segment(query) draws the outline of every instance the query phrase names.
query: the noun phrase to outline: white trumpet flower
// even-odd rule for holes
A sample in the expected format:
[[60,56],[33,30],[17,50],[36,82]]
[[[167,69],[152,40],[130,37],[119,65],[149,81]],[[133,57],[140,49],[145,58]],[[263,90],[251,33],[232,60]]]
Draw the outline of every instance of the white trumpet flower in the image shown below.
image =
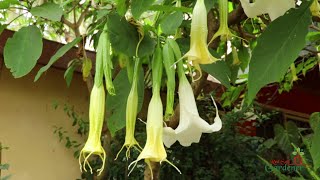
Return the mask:
[[184,74],[180,79],[179,90],[180,112],[180,119],[178,127],[174,130],[169,127],[165,127],[163,131],[163,141],[166,147],[169,147],[177,141],[179,141],[182,146],[189,146],[193,143],[199,143],[202,133],[210,133],[218,131],[222,128],[222,123],[218,113],[218,109],[215,102],[212,97],[212,99],[216,109],[216,116],[212,125],[209,124],[199,116],[192,88]]
[[271,21],[272,21],[279,17],[280,16],[284,15],[286,11],[288,11],[290,9],[295,7],[295,0],[256,0],[256,2],[252,3],[249,2],[249,0],[240,0],[240,1],[245,13],[249,18],[253,18],[260,15],[265,14],[269,14]]

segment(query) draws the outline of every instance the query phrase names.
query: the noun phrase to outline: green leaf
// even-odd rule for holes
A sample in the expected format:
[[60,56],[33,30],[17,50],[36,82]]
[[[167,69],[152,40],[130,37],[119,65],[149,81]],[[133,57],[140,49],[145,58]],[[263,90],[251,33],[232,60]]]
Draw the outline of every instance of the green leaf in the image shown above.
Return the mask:
[[44,66],[40,69],[35,77],[34,81],[37,81],[43,73],[49,69],[52,65],[53,64],[61,57],[67,52],[74,46],[79,42],[80,42],[82,38],[80,37],[79,37],[75,39],[71,42],[65,45],[58,50],[55,55],[53,55],[50,59],[50,60],[47,65]]
[[64,78],[66,81],[68,87],[70,87],[71,81],[72,81],[74,72],[76,68],[74,63],[69,67],[68,68],[65,72],[64,74]]
[[231,87],[229,81],[231,74],[230,70],[225,61],[217,61],[216,63],[205,65],[201,65],[201,69],[202,69],[214,77],[221,82],[221,84],[228,88],[230,88]]
[[0,164],[0,170],[8,170],[9,168],[9,164]]
[[174,12],[165,17],[160,23],[161,29],[163,33],[168,34],[174,34],[176,30],[181,24],[183,20],[183,13],[181,12],[175,11],[177,12]]
[[270,24],[259,38],[256,46],[253,51],[249,67],[248,90],[247,103],[251,103],[255,96],[262,87],[270,83],[280,81],[290,66],[298,56],[300,51],[305,45],[305,38],[308,32],[308,27],[311,22],[311,16],[309,8],[311,1],[305,1],[300,8],[291,10],[290,9],[289,13],[276,19]]
[[310,153],[313,160],[313,163],[315,171],[320,167],[320,113],[318,112],[314,113],[310,116],[310,125],[314,132],[311,142],[311,146]]
[[192,8],[182,7],[177,7],[166,5],[153,5],[149,7],[149,10],[156,11],[171,12],[179,11],[180,12],[192,13]]
[[2,0],[4,1],[0,1],[0,10],[3,9],[7,9],[11,6],[9,5],[19,4],[18,0]]
[[309,32],[306,37],[306,40],[314,42],[315,41],[316,41],[320,40],[320,32],[316,31],[317,32],[312,31],[314,32]]
[[320,128],[320,112],[313,112],[315,113],[311,114],[309,124],[310,122],[310,125],[314,132],[315,131],[316,131],[319,126]]
[[139,19],[142,13],[146,11],[154,2],[156,0],[132,0],[131,4],[131,8],[132,14],[135,19]]
[[285,124],[286,129],[283,128],[280,124],[276,124],[274,127],[275,138],[274,139],[277,143],[280,149],[288,155],[290,155],[293,151],[294,150],[292,146],[291,147],[291,143],[298,145],[299,145],[300,140],[298,139],[300,138],[299,131],[295,123],[294,123],[290,121]]
[[[107,124],[112,136],[114,136],[116,132],[117,131],[125,127],[126,117],[126,109],[127,99],[131,88],[131,84],[129,82],[126,69],[122,69],[117,76],[113,82],[117,93],[114,97],[108,94],[106,100],[106,107],[107,111],[111,112],[111,116],[107,118]],[[138,101],[138,112],[141,110],[143,101],[144,93],[144,84],[143,82],[144,78],[143,71],[141,68],[141,70],[138,82],[138,92],[139,96]]]
[[[34,67],[36,65],[37,61],[41,55],[43,46],[42,39],[42,35],[39,29],[35,26],[29,26],[22,28],[13,35],[13,37],[8,39],[4,48],[4,61],[7,68],[11,70],[13,77],[18,78],[24,76],[30,72]],[[29,44],[32,43],[32,45]]]
[[124,16],[128,8],[128,4],[127,0],[116,0],[117,7],[117,11],[120,16]]
[[37,16],[48,19],[49,20],[56,21],[60,21],[63,14],[63,10],[58,4],[47,2],[49,3],[45,3],[39,6],[34,7],[29,11],[33,14],[31,15]]
[[[108,31],[110,39],[111,44],[113,48],[113,49],[130,57],[135,56],[136,52],[136,47],[138,43],[139,39],[139,36],[137,31],[134,26],[127,22],[125,18],[121,18],[118,14],[111,14],[107,17],[109,17],[108,22]],[[138,53],[139,57],[150,55],[153,53],[156,42],[147,34],[149,33],[145,33],[145,36],[141,43],[139,47],[139,51]]]

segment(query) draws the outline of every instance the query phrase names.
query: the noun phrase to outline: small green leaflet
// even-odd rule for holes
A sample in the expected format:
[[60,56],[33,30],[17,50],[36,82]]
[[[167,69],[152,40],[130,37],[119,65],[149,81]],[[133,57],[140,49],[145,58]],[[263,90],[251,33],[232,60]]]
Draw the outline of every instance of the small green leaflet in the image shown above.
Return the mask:
[[298,57],[299,53],[305,45],[305,38],[308,32],[308,27],[311,22],[311,16],[309,8],[312,1],[304,1],[299,9],[293,9],[283,16],[276,19],[270,24],[259,38],[256,46],[253,51],[249,67],[248,88],[248,94],[246,98],[248,104],[250,104],[260,89],[267,84],[280,81],[281,77],[283,77],[290,66],[295,60]]
[[63,14],[63,9],[57,4],[51,3],[47,2],[49,3],[45,3],[39,6],[34,7],[29,11],[33,14],[32,15],[41,17],[49,20],[56,21],[60,21]]
[[[27,74],[33,69],[41,55],[43,46],[42,39],[42,35],[39,29],[35,26],[27,26],[29,27],[24,27],[15,33],[14,33],[13,37],[8,39],[4,48],[4,60],[6,67],[10,70],[12,74],[15,78],[19,78]],[[29,44],[32,42],[32,45]]]
[[132,0],[131,4],[131,8],[132,14],[135,19],[139,19],[139,18],[143,12],[144,12],[153,4],[155,0]]
[[40,69],[35,77],[34,81],[37,81],[43,73],[49,69],[52,65],[53,64],[61,57],[67,52],[74,46],[79,42],[80,42],[82,38],[80,37],[79,37],[75,39],[71,42],[65,45],[58,50],[55,55],[53,55],[50,59],[50,60],[47,65],[44,66]]
[[[114,97],[108,94],[106,100],[106,110],[110,112],[111,116],[107,118],[107,124],[112,136],[114,136],[116,132],[117,131],[125,127],[126,123],[126,111],[127,99],[131,89],[131,85],[129,82],[127,74],[127,71],[124,67],[119,73],[113,82],[117,93]],[[138,93],[138,112],[141,110],[144,97],[144,76],[142,68],[140,74],[139,72]]]

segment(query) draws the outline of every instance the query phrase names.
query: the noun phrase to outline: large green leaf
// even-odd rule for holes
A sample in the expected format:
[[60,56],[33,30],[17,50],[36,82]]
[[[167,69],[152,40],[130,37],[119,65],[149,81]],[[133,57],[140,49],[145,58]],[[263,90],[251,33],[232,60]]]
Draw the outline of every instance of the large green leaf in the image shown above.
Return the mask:
[[221,82],[221,84],[228,88],[230,87],[230,78],[231,74],[230,70],[225,61],[217,61],[216,63],[205,65],[201,65],[201,69],[202,69],[207,72],[207,73],[211,75]]
[[49,3],[45,3],[39,6],[34,7],[29,11],[33,14],[32,15],[41,17],[45,18],[49,20],[56,21],[60,21],[63,14],[63,9],[57,4],[52,3],[48,2]]
[[178,11],[176,11],[166,16],[160,23],[161,29],[163,33],[168,34],[174,34],[177,29],[181,24],[183,20],[183,13]]
[[131,4],[131,8],[132,14],[135,19],[139,19],[139,18],[143,12],[144,12],[153,4],[155,0],[132,0]]
[[[127,22],[125,18],[121,18],[118,14],[111,14],[107,17],[109,17],[108,22],[108,31],[110,39],[113,49],[130,57],[135,56],[136,52],[136,48],[139,40],[139,36],[137,31],[134,26]],[[155,42],[148,34],[149,33],[145,33],[145,36],[140,45],[138,53],[139,57],[141,57],[152,54],[156,43]]]
[[[126,123],[126,111],[127,99],[130,92],[131,86],[130,82],[129,82],[126,69],[122,69],[117,76],[113,82],[115,87],[115,91],[118,93],[114,96],[112,96],[108,94],[106,100],[106,105],[107,111],[111,112],[111,116],[107,118],[107,124],[112,136],[114,136],[116,132],[117,131],[125,127]],[[141,72],[139,74],[138,91],[139,95],[138,104],[138,112],[141,110],[143,101],[144,93],[144,78],[143,71],[141,68]]]
[[249,67],[248,90],[247,102],[251,103],[258,91],[264,86],[270,83],[280,81],[290,66],[298,56],[300,51],[305,45],[305,38],[308,32],[308,27],[311,22],[311,17],[309,8],[311,1],[306,1],[297,9],[290,10],[289,12],[283,16],[278,18],[272,22],[258,39],[257,45],[253,51]]
[[310,122],[311,128],[312,128],[314,132],[311,142],[311,146],[310,153],[312,157],[313,161],[314,169],[317,170],[320,166],[320,113],[318,112],[314,113],[310,116]]
[[53,64],[61,57],[67,52],[74,46],[79,42],[80,42],[82,38],[80,37],[79,37],[75,39],[71,42],[65,45],[58,50],[55,55],[53,55],[50,59],[50,60],[47,65],[44,66],[40,69],[35,77],[34,81],[37,81],[43,73],[49,69],[52,65]]
[[4,1],[0,1],[0,11],[2,9],[6,9],[10,7],[10,5],[18,4],[19,3],[18,0],[2,0]]
[[299,137],[300,139],[299,131],[295,123],[294,123],[290,121],[285,124],[285,128],[283,128],[280,124],[276,124],[274,127],[275,138],[274,138],[278,145],[280,149],[286,153],[286,154],[290,155],[293,151],[294,150],[290,143],[292,143],[296,145],[299,145],[300,141]]
[[13,37],[8,39],[4,48],[4,61],[7,68],[11,70],[13,77],[18,78],[24,76],[30,72],[34,67],[36,65],[37,61],[41,55],[43,46],[42,39],[42,35],[39,29],[35,26],[29,26],[22,28],[13,35]]

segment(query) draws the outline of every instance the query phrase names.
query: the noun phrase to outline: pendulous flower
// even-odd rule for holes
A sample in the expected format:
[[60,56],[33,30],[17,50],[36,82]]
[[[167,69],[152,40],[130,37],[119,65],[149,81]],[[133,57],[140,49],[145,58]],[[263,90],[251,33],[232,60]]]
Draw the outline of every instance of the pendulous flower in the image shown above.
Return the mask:
[[132,86],[127,100],[126,113],[126,131],[125,142],[124,144],[118,153],[115,159],[117,159],[118,156],[124,147],[128,148],[127,149],[126,154],[127,160],[130,156],[130,148],[133,147],[139,151],[142,149],[139,144],[136,140],[134,136],[136,120],[137,116],[138,104],[138,85],[139,73],[141,69],[141,62],[140,58],[136,58]]
[[178,62],[179,84],[179,92],[180,114],[180,119],[178,127],[174,130],[170,127],[165,127],[164,130],[163,141],[166,146],[169,147],[177,141],[179,141],[182,146],[189,146],[193,143],[199,143],[202,133],[210,133],[215,132],[220,130],[222,126],[222,123],[218,113],[218,109],[213,99],[213,101],[216,108],[216,116],[214,120],[214,124],[210,125],[204,120],[200,117],[197,108],[192,88],[186,77],[184,73],[182,62]]
[[190,49],[182,58],[187,58],[190,64],[191,61],[192,63],[196,69],[200,72],[200,77],[201,75],[201,70],[199,64],[210,64],[216,62],[218,59],[212,56],[209,51],[207,45],[207,37],[208,33],[207,22],[207,13],[205,5],[204,0],[197,0],[197,1],[193,10],[191,26]]
[[[83,168],[87,173],[86,164],[89,168],[92,175],[93,171],[91,166],[88,160],[91,155],[97,155],[101,158],[102,162],[103,163],[101,168],[97,170],[99,176],[104,168],[104,167],[106,156],[105,150],[102,147],[100,138],[104,120],[105,104],[105,93],[104,86],[102,83],[100,86],[94,85],[92,90],[91,93],[90,99],[89,116],[89,135],[84,147],[83,148],[80,153],[79,160],[80,168],[81,172]],[[83,163],[81,162],[82,158],[84,159]]]
[[163,161],[167,162],[178,170],[179,173],[181,173],[173,164],[166,159],[167,156],[162,139],[163,133],[163,106],[160,95],[160,91],[162,74],[162,53],[159,43],[156,49],[154,57],[152,64],[152,80],[153,84],[152,89],[152,97],[148,107],[147,120],[146,130],[147,132],[147,138],[146,143],[142,151],[136,160],[129,165],[129,170],[132,165],[134,165],[130,172],[131,173],[138,161],[144,159],[150,169],[151,174],[153,178],[151,162],[163,162]]
[[279,17],[280,16],[284,15],[284,13],[290,9],[295,7],[295,0],[258,0],[253,3],[250,3],[249,0],[240,0],[242,6],[246,15],[250,18],[253,18],[260,15],[265,14],[269,14],[271,21],[272,21]]

